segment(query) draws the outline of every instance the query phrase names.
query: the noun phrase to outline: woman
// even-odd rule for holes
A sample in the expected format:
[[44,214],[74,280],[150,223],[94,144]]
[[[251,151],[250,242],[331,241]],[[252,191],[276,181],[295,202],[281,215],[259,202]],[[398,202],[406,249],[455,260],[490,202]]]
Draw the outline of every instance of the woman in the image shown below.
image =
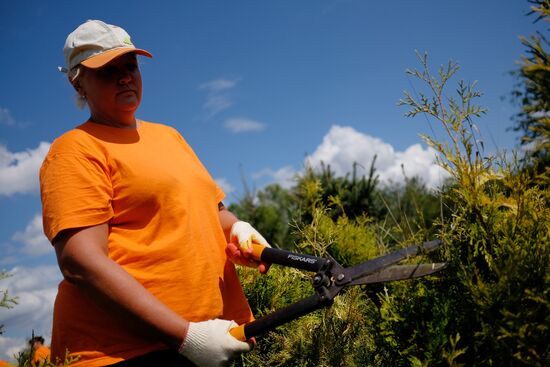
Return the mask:
[[51,352],[49,348],[44,345],[45,339],[41,336],[34,336],[29,342],[33,352],[32,355],[31,365],[34,367],[43,366],[50,361],[50,354]]
[[227,332],[234,325],[249,321],[253,317],[231,262],[258,267],[263,273],[268,267],[250,260],[251,242],[267,244],[264,238],[248,223],[240,221],[221,204],[224,195],[182,137],[170,127],[137,119],[135,113],[141,101],[142,83],[136,55],[152,57],[148,51],[135,48],[124,29],[93,19],[81,25],[67,37],[64,50],[69,80],[90,111],[89,120],[55,140],[41,168],[40,176],[44,231],[54,246],[64,279],[60,284],[55,304],[52,337],[52,360],[65,357],[65,351],[80,358],[74,366],[182,366],[187,365],[218,366],[250,348],[250,344],[237,341]]

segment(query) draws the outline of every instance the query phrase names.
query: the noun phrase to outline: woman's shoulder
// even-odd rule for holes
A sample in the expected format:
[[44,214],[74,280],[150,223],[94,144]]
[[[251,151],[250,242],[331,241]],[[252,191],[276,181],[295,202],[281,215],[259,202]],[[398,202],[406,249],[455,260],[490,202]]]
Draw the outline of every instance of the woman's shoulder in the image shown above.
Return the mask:
[[163,123],[155,122],[140,120],[141,126],[149,130],[160,132],[171,133],[175,133],[179,135],[178,131],[175,128],[168,124]]
[[50,150],[50,154],[61,153],[75,153],[82,152],[85,148],[90,148],[93,144],[94,139],[86,130],[81,128],[87,124],[84,123],[64,133],[58,137],[52,142]]
[[185,141],[185,140],[178,130],[174,127],[168,124],[162,123],[145,121],[141,121],[142,125],[145,129],[145,130],[151,134],[168,135],[177,138],[178,140]]

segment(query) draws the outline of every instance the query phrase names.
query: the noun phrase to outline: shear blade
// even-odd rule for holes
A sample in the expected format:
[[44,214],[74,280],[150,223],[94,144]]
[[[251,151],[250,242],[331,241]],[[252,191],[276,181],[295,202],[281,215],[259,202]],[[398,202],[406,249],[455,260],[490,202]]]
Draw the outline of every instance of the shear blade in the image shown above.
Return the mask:
[[356,279],[351,282],[352,285],[356,285],[378,283],[415,278],[425,276],[439,271],[443,269],[447,266],[447,263],[433,263],[431,264],[401,265],[391,266],[377,272]]
[[344,269],[345,277],[353,280],[357,279],[361,279],[365,276],[372,274],[376,274],[380,271],[407,258],[417,255],[424,252],[429,252],[439,247],[444,243],[440,240],[432,240],[419,245],[413,245],[387,254],[370,260],[364,263],[348,268]]

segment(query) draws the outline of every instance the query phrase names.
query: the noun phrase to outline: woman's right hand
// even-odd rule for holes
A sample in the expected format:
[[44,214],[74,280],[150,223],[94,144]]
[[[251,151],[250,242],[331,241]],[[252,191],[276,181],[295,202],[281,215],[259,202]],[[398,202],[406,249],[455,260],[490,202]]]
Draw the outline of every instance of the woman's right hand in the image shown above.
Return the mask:
[[265,239],[253,226],[246,222],[242,221],[237,221],[232,224],[229,237],[229,242],[226,248],[226,253],[233,263],[250,267],[255,267],[259,269],[260,273],[266,274],[269,269],[270,264],[257,261],[252,258],[253,243],[259,244],[265,247],[271,247]]
[[178,352],[200,367],[221,367],[242,353],[250,351],[252,347],[249,343],[239,341],[232,336],[228,331],[232,328],[238,326],[234,321],[230,321],[220,319],[216,319],[200,322],[190,322],[186,337]]

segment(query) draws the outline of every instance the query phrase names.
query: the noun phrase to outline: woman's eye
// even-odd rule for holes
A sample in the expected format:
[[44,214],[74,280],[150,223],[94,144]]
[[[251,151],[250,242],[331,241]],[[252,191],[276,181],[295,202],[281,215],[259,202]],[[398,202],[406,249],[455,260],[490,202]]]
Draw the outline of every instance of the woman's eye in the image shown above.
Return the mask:
[[106,66],[101,68],[97,70],[97,76],[103,79],[109,79],[116,78],[125,73],[133,73],[138,70],[138,66],[137,62],[131,62],[117,66]]
[[107,66],[98,70],[98,75],[101,77],[108,77],[114,75],[116,72],[116,68],[111,66]]

